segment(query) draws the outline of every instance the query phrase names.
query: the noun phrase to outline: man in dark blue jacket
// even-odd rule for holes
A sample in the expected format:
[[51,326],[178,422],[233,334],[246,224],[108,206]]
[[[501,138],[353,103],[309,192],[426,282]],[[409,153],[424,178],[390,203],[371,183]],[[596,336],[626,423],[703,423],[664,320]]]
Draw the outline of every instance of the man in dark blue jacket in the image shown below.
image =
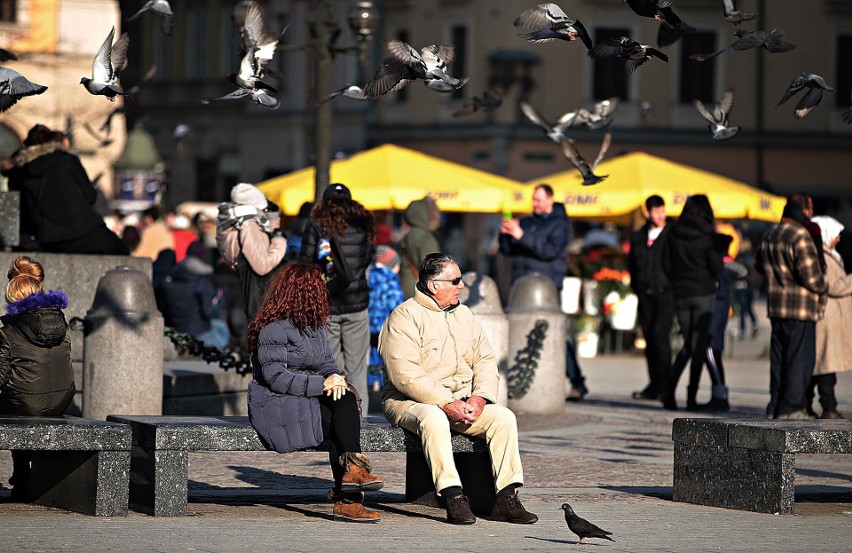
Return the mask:
[[[561,291],[567,268],[567,255],[570,236],[570,223],[563,204],[555,202],[553,188],[547,184],[538,184],[533,193],[533,215],[519,219],[505,219],[501,225],[500,252],[513,258],[512,283],[531,273],[537,272],[553,280],[558,294]],[[573,350],[573,345],[569,341],[568,346],[567,372],[572,385],[569,400],[581,400],[588,392],[585,386],[583,376]]]

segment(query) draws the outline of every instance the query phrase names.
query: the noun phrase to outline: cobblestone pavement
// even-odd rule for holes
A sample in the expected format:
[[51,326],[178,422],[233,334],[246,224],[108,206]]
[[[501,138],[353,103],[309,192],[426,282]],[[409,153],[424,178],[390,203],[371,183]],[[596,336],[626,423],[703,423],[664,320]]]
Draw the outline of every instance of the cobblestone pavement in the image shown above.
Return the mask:
[[[442,510],[404,503],[404,454],[370,454],[375,470],[386,479],[385,489],[368,497],[384,518],[379,525],[331,524],[331,505],[322,499],[331,482],[325,453],[276,454],[263,452],[193,453],[190,457],[190,515],[182,518],[154,518],[132,512],[127,518],[100,519],[37,506],[8,503],[6,490],[0,490],[0,540],[3,552],[84,551],[221,552],[302,551],[558,551],[577,541],[566,528],[559,505],[568,500],[581,515],[614,532],[615,543],[591,541],[585,549],[603,547],[616,551],[848,551],[852,538],[852,464],[846,455],[797,455],[797,515],[783,517],[671,502],[672,466],[671,422],[677,416],[699,416],[693,413],[663,411],[657,403],[631,400],[630,393],[645,384],[644,359],[624,354],[580,361],[591,393],[582,403],[568,403],[559,415],[518,416],[526,485],[521,495],[527,508],[541,516],[538,525],[518,526],[482,520],[469,527],[446,526]],[[734,416],[761,416],[768,390],[768,362],[762,355],[767,340],[736,342],[732,356],[725,358]],[[852,372],[840,375],[837,389],[841,412],[852,415]],[[5,482],[12,468],[8,451],[0,453],[0,479]],[[709,383],[703,382],[699,402],[708,400]]]

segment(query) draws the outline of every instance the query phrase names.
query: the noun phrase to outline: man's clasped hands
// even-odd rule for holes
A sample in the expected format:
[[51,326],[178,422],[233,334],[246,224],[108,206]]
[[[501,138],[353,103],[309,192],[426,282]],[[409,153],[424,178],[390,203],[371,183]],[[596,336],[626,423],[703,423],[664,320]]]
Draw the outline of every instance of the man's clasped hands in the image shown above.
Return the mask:
[[450,420],[466,424],[472,424],[481,414],[486,403],[484,398],[477,396],[471,396],[465,400],[461,399],[456,399],[451,403],[446,405],[442,408]]

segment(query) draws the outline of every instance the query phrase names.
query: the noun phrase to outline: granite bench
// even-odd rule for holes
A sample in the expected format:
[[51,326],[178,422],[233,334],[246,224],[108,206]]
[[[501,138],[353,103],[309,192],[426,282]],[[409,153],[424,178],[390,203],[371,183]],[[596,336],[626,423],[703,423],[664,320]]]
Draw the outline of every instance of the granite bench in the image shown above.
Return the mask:
[[[188,453],[204,451],[268,451],[245,416],[137,416],[109,415],[108,421],[128,424],[132,431],[132,445],[129,505],[131,509],[154,516],[184,516],[187,511],[188,489]],[[361,429],[361,447],[363,452],[406,452],[405,500],[410,502],[438,506],[438,500],[427,463],[423,454],[421,441],[415,434],[390,425],[386,422],[373,423],[370,416],[371,424]],[[489,513],[496,499],[489,454],[485,440],[454,434],[453,439],[454,458],[466,491],[470,494],[471,506],[475,513]],[[316,448],[307,451],[325,451],[322,444]]]
[[24,499],[34,503],[103,517],[126,516],[128,512],[128,492],[131,456],[131,431],[127,425],[96,421],[75,417],[35,417],[2,415],[0,419],[0,450],[32,451],[31,472]]
[[802,421],[743,419],[703,419],[681,418],[673,421],[674,461],[673,500],[726,508],[777,514],[792,514],[794,509],[795,454],[800,453],[839,454],[852,454],[852,420],[806,420]]

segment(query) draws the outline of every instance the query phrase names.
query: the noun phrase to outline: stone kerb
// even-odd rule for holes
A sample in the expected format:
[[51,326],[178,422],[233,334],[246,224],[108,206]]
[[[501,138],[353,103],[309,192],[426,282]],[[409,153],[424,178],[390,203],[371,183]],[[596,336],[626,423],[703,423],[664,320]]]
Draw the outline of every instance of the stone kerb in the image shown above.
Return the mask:
[[[150,282],[152,274],[152,263],[150,259],[127,256],[103,255],[61,254],[40,252],[0,252],[0,268],[4,275],[14,259],[23,255],[31,257],[41,263],[45,272],[45,288],[65,291],[68,297],[69,305],[65,311],[67,320],[73,317],[85,318],[88,310],[92,305],[99,280],[107,271],[123,265],[131,267],[144,273]],[[72,360],[81,361],[83,357],[83,336],[81,332],[72,331],[70,334],[72,346]]]

